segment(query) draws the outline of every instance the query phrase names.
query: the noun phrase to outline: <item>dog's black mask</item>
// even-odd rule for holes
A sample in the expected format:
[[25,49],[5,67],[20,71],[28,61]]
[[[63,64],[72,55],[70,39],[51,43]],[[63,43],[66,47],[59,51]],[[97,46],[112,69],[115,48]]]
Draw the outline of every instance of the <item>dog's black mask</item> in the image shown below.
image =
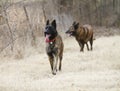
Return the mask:
[[44,31],[46,37],[46,35],[50,35],[49,38],[50,40],[54,39],[57,35],[57,31],[56,30],[53,26],[49,25],[47,25],[45,29],[45,33]]
[[50,39],[48,40],[53,40],[58,34],[56,28],[56,20],[53,20],[50,24],[48,19],[47,21],[44,33],[46,38]]

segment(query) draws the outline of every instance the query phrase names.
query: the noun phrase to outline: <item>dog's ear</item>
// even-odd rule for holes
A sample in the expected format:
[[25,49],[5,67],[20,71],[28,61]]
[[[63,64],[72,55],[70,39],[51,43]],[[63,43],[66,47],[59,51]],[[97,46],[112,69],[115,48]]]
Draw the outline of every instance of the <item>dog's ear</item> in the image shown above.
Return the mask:
[[75,20],[72,25],[75,25],[76,24]]
[[79,25],[79,23],[78,23],[74,25],[75,30],[78,29]]
[[56,20],[53,20],[51,24],[52,24],[52,27],[53,25],[56,30]]
[[46,25],[49,25],[49,20],[47,20]]

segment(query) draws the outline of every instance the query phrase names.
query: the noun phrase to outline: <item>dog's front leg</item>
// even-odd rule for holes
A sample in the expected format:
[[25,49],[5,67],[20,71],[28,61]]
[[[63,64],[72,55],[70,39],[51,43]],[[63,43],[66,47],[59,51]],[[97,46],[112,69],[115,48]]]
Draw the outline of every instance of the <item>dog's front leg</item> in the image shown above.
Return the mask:
[[51,68],[52,72],[53,70],[53,64],[54,58],[50,56],[49,55],[49,60]]
[[55,55],[54,57],[55,59],[53,63],[53,75],[56,75],[57,69],[58,57],[58,55]]
[[82,43],[82,46],[80,51],[83,52],[84,50],[84,43]]
[[87,47],[87,49],[89,52],[89,46],[87,42],[85,43]]
[[78,43],[80,47],[80,51],[83,51],[82,46],[83,48],[83,45],[79,40]]

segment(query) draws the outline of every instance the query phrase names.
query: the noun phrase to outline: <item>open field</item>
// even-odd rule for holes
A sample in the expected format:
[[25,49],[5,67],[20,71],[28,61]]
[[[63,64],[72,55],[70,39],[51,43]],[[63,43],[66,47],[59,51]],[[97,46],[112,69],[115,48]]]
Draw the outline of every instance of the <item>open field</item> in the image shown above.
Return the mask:
[[113,36],[109,37],[101,37],[95,40],[94,42],[93,51],[87,51],[86,47],[85,45],[85,49],[84,53],[79,52],[79,47],[75,39],[73,38],[68,38],[64,40],[64,44],[65,46],[63,62],[62,70],[61,72],[57,72],[57,75],[53,76],[51,73],[50,67],[49,63],[48,58],[45,52],[38,54],[19,60],[11,60],[7,59],[3,61],[1,59],[0,64],[0,91],[120,91],[120,36]]

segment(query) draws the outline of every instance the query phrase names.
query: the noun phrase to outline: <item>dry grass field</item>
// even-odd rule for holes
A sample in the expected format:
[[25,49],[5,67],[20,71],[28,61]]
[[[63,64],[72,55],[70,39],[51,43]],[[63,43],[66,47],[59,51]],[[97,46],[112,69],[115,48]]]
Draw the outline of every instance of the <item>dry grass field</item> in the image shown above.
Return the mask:
[[45,51],[41,52],[38,54],[23,58],[23,59],[18,60],[14,60],[7,58],[3,60],[1,58],[0,63],[0,91],[120,91],[120,36],[113,36],[109,37],[103,37],[97,38],[94,42],[94,44],[93,51],[87,51],[86,46],[84,50],[84,54],[79,51],[79,47],[75,39],[73,38],[66,38],[64,41],[65,48],[64,53],[63,63],[62,70],[61,72],[57,72],[57,75],[53,76],[51,73],[50,67],[47,55],[46,55]]
[[[120,91],[120,0],[0,0],[0,91]],[[50,64],[49,63],[48,58],[45,51],[45,44],[44,33],[46,21],[48,19],[51,21],[56,18],[57,26],[57,30],[62,36],[64,44],[64,53],[62,67],[62,71],[57,73],[55,76],[51,74]],[[85,52],[80,52],[79,45],[73,37],[68,37],[65,33],[71,25],[72,25],[73,21],[79,22],[81,25],[85,24],[89,24],[93,26],[95,38],[93,46],[93,51],[87,51],[86,45],[84,51]]]

